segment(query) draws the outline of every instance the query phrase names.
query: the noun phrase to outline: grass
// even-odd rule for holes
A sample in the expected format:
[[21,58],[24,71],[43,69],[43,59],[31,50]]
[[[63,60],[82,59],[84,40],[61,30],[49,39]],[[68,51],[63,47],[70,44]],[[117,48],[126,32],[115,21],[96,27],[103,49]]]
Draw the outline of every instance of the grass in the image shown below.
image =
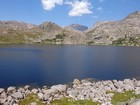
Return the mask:
[[[42,33],[40,32],[33,32],[35,33],[31,32],[22,31],[14,30],[7,30],[7,33],[3,35],[0,35],[0,43],[7,44],[24,44],[25,42],[29,42],[30,43],[34,41],[30,40],[31,39],[35,40],[39,38],[40,37]],[[25,38],[26,35],[27,38]]]
[[92,100],[76,100],[78,101],[71,99],[67,98],[63,98],[59,100],[55,100],[53,101],[48,105],[99,105],[101,104],[97,102],[93,102]]
[[[111,102],[113,105],[117,105],[117,103],[122,102],[126,103],[132,99],[138,99],[140,98],[140,94],[136,95],[133,91],[126,91],[122,93],[114,92],[107,92],[107,94],[109,93],[113,93],[114,95],[112,98]],[[59,100],[55,100],[51,101],[52,102],[48,105],[101,105],[101,104],[97,102],[93,102],[92,100],[75,100],[68,98],[63,98]],[[44,102],[37,97],[37,94],[32,94],[34,93],[27,95],[25,99],[20,100],[19,105],[29,105],[34,102],[38,104],[36,105],[46,105]]]
[[[78,101],[71,99],[67,98],[63,98],[59,100],[54,100],[48,105],[99,105],[101,104],[97,102],[93,102],[92,100],[76,100]],[[32,94],[27,95],[25,99],[20,100],[19,105],[29,105],[34,102],[38,104],[36,105],[47,105],[41,101],[43,100],[38,99],[37,95],[32,93]]]
[[135,99],[140,98],[140,94],[136,95],[133,91],[126,91],[122,93],[112,92],[109,93],[114,93],[114,96],[112,97],[112,101],[111,101],[113,105],[117,105],[118,102],[126,102],[132,99]]
[[41,101],[37,96],[37,95],[32,93],[32,94],[27,95],[25,99],[20,100],[19,105],[29,105],[34,102],[38,104],[36,105],[47,105]]

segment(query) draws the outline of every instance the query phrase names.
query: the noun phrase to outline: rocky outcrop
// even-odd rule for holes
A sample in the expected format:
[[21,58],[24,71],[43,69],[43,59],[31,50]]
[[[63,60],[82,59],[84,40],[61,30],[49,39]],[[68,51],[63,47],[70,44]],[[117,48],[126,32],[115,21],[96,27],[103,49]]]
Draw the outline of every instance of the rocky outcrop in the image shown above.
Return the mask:
[[46,22],[44,23],[39,26],[43,31],[43,35],[41,37],[41,43],[52,44],[82,44],[86,42],[84,42],[85,36],[82,32],[72,29],[67,28],[63,27],[65,28],[59,26],[54,23],[50,22]]
[[[75,100],[92,100],[93,102],[97,102],[102,104],[100,105],[113,105],[111,100],[115,93],[115,92],[120,93],[122,93],[126,91],[133,91],[136,95],[138,94],[139,96],[140,92],[140,81],[139,81],[135,79],[129,80],[131,79],[125,79],[122,81],[118,80],[120,81],[115,80],[97,81],[85,79],[81,80],[75,79],[71,85],[61,85],[63,84],[56,85],[49,87],[45,86],[41,88],[32,88],[28,85],[23,87],[15,88],[17,87],[10,87],[6,89],[0,88],[0,104],[5,105],[18,105],[19,101],[22,99],[23,99],[30,94],[35,94],[37,95],[39,99],[43,101],[43,103],[49,104],[52,100],[57,100],[65,97],[67,98],[71,98]],[[118,102],[118,104],[116,105],[140,105],[140,100],[132,96],[132,99],[127,100],[127,102]],[[36,104],[35,102],[34,104]]]
[[90,44],[103,44],[107,45],[111,44],[126,45],[138,45],[139,47],[140,43],[140,12],[138,11],[135,12],[130,14],[124,19],[119,21],[113,21],[99,22],[91,29],[86,32],[87,39],[87,43]]
[[88,28],[89,27],[85,26],[78,24],[72,24],[68,26],[65,27],[73,29],[80,31],[84,31],[88,29]]

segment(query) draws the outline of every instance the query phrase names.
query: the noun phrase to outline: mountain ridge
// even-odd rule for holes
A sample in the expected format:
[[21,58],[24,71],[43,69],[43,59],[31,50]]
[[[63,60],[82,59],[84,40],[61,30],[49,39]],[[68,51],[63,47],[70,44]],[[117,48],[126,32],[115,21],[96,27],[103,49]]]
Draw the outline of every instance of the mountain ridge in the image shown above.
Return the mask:
[[[35,43],[54,44],[81,44],[100,45],[117,45],[136,46],[140,46],[140,11],[136,11],[136,12],[131,13],[123,19],[118,21],[110,21],[98,22],[91,28],[87,30],[87,27],[82,25],[77,24],[73,24],[69,26],[63,27],[60,26],[52,22],[44,22],[40,25],[36,25],[28,23],[16,21],[0,21],[0,43],[24,43]],[[76,27],[80,27],[80,31],[79,28],[74,28]]]

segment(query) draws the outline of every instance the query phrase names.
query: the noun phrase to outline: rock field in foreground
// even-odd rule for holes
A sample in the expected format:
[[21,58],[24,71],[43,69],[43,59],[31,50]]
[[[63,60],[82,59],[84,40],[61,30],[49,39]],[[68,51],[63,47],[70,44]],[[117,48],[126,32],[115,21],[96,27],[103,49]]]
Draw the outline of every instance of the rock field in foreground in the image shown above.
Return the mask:
[[[84,79],[82,80],[75,79],[71,85],[65,85],[67,84],[61,85],[63,84],[55,85],[54,85],[50,87],[45,86],[41,88],[32,88],[28,85],[27,85],[23,87],[15,88],[17,87],[9,87],[6,89],[0,88],[0,101],[1,105],[18,105],[18,104],[20,100],[25,98],[28,94],[34,93],[37,94],[38,98],[42,100],[46,105],[50,103],[51,101],[56,99],[60,99],[64,97],[69,98],[71,98],[75,100],[80,100],[91,99],[92,101],[101,103],[103,105],[112,105],[111,103],[111,99],[113,96],[114,94],[110,91],[122,93],[125,91],[134,91],[135,94],[140,94],[140,81],[135,79],[129,80],[131,79],[125,79],[122,81],[113,80],[99,81],[93,81]],[[129,104],[130,105],[140,105],[140,99]],[[33,103],[31,104],[35,105],[37,104]],[[121,103],[120,105],[122,105]]]

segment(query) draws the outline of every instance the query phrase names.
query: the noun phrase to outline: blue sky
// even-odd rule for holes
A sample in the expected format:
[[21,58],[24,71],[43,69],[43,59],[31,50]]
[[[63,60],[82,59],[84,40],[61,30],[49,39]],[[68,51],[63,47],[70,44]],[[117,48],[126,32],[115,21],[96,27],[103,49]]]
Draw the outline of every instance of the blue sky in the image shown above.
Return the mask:
[[22,21],[35,24],[40,24],[45,21],[50,21],[62,26],[66,26],[74,23],[75,24],[80,24],[85,25],[89,27],[92,27],[95,23],[99,21],[118,20],[122,19],[130,13],[134,12],[135,11],[140,11],[140,0],[0,0],[0,20],[5,20],[5,21],[9,20],[13,20]]

